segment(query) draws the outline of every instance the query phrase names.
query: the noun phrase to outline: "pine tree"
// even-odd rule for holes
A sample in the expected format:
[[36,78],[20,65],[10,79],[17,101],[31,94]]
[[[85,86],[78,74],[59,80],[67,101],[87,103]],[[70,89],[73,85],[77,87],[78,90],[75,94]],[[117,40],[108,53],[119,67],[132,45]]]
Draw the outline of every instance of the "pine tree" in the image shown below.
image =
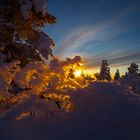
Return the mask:
[[101,66],[100,72],[98,78],[98,80],[106,80],[110,81],[111,79],[111,77],[109,65],[107,61],[108,60],[103,60]]
[[139,66],[140,65],[138,65],[134,62],[132,63],[131,64],[128,69],[128,75],[131,76],[136,76],[138,74],[139,68],[138,70]]
[[118,69],[117,70],[114,77],[114,81],[118,81],[120,78],[120,73]]
[[126,72],[125,75],[125,77],[128,77],[128,72]]
[[0,54],[5,55],[3,56],[7,57],[7,61],[5,62],[10,62],[14,60],[20,60],[21,62],[21,66],[23,67],[31,61],[40,61],[45,63],[44,59],[48,59],[48,56],[54,57],[52,53],[52,48],[50,47],[54,46],[53,40],[50,37],[39,30],[40,27],[44,27],[46,23],[52,24],[56,22],[56,18],[48,13],[46,10],[46,0],[16,0],[1,0],[0,3]]

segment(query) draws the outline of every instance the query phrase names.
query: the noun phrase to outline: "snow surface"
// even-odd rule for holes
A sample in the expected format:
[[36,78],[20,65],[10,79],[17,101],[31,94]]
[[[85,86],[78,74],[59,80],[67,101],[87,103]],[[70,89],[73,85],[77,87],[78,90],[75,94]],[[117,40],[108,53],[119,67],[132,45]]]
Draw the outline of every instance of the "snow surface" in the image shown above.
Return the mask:
[[[113,83],[106,83],[95,82],[85,89],[81,89],[67,93],[71,96],[73,103],[73,110],[67,113],[57,108],[55,103],[51,101],[46,104],[43,99],[39,100],[35,95],[30,94],[23,103],[13,107],[6,115],[6,116],[0,119],[0,139],[3,140],[50,140],[112,140],[140,140],[140,135],[139,131],[140,129],[140,98],[132,94],[122,86],[117,85]],[[15,118],[19,113],[20,115],[16,120]],[[24,112],[25,108],[28,109],[28,112]],[[34,113],[38,113],[35,116]],[[23,116],[26,119],[22,119]]]

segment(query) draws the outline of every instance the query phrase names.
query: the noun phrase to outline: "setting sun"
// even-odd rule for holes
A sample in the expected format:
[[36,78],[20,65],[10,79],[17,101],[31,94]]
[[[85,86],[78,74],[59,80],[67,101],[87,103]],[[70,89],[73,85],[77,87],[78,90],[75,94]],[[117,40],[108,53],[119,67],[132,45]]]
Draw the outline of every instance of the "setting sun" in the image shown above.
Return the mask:
[[80,77],[82,72],[82,70],[76,70],[74,73],[75,77]]

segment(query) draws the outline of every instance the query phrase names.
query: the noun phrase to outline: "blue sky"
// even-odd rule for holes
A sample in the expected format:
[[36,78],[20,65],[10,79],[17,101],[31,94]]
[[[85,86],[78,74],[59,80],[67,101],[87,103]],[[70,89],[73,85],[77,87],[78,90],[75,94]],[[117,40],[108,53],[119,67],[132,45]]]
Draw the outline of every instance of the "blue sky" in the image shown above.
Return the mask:
[[140,65],[140,0],[49,0],[47,6],[47,11],[57,17],[57,23],[54,25],[48,25],[43,29],[55,41],[56,47],[54,50],[54,54],[62,59],[69,57],[73,57],[74,55],[78,55],[82,56],[85,62],[86,68],[91,69],[95,72],[98,70],[102,60],[107,58],[114,73],[115,69],[119,68],[123,74],[126,68],[131,62],[135,61]]

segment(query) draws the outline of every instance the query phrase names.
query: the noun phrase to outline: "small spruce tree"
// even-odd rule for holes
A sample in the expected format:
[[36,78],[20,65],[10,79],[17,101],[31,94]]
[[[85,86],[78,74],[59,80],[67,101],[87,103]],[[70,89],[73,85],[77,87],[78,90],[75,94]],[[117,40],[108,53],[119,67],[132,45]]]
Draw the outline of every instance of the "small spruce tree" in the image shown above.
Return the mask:
[[128,69],[128,75],[131,76],[136,76],[138,74],[139,68],[138,70],[139,66],[140,65],[138,65],[134,62],[132,63],[131,64]]
[[125,77],[128,77],[128,72],[126,72],[125,75]]
[[118,69],[117,70],[114,77],[114,81],[118,81],[120,78],[120,73]]
[[108,60],[103,60],[101,66],[100,72],[98,78],[98,80],[104,80],[111,81],[112,78],[111,77],[109,65],[107,61]]

